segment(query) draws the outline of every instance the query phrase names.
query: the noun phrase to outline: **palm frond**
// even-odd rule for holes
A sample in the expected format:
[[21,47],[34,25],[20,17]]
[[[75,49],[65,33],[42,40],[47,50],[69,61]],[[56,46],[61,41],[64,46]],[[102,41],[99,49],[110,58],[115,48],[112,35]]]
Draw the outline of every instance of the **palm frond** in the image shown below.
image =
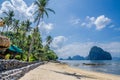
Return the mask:
[[46,10],[44,11],[48,19],[49,16]]
[[37,15],[34,20],[34,22],[38,22],[37,21],[39,18],[40,16],[41,18],[40,14],[37,14]]
[[2,12],[6,15],[9,16],[7,12]]
[[32,14],[34,15],[38,13],[39,11],[39,9],[37,10]]
[[47,8],[45,9],[55,14],[55,11],[49,8]]
[[40,5],[39,1],[35,1],[34,4],[38,6],[40,6]]

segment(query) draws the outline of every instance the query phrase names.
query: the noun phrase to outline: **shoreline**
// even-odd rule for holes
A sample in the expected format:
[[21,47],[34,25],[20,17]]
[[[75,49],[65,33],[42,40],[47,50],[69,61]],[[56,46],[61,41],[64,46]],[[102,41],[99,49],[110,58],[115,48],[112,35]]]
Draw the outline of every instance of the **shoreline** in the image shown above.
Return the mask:
[[111,74],[101,73],[102,72],[98,73],[100,72],[89,71],[81,69],[71,67],[66,64],[58,63],[49,62],[36,68],[27,73],[21,78],[18,80],[119,80],[120,78],[120,76],[118,75]]
[[80,68],[68,65],[69,64],[65,64],[72,68],[79,69],[85,71],[98,73],[111,75],[118,76],[120,76],[119,74],[115,74],[104,72],[102,72],[90,70]]

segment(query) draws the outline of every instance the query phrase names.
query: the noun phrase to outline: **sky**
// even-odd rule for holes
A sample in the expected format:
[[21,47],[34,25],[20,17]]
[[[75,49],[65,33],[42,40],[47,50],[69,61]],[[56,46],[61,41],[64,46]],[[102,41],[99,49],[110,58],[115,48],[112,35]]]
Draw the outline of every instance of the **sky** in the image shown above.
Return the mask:
[[[52,9],[57,13],[54,14],[49,12],[49,18],[45,17],[44,17],[43,21],[40,22],[39,28],[43,37],[43,42],[44,44],[44,40],[47,35],[51,35],[53,37],[53,41],[51,45],[51,48],[55,50],[55,51],[59,57],[66,58],[69,56],[79,55],[84,56],[84,57],[88,55],[90,50],[92,46],[98,46],[109,52],[115,57],[120,57],[120,0],[50,0],[48,6],[46,6]],[[30,19],[31,22],[35,21],[34,20],[33,12],[34,13],[36,9],[36,6],[33,4],[34,0],[0,0],[0,16],[5,16],[1,13],[4,11],[8,11],[9,9],[13,9],[11,10],[15,11],[15,18],[22,20]],[[31,25],[34,26],[34,25],[35,24]]]

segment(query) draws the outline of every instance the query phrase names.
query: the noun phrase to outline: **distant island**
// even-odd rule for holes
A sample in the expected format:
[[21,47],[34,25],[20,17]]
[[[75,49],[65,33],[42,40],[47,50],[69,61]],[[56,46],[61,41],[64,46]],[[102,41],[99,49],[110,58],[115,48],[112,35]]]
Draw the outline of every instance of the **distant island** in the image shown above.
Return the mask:
[[112,57],[110,53],[106,51],[105,52],[102,48],[95,46],[93,46],[90,51],[88,56],[87,57],[88,60],[112,60]]
[[87,57],[83,57],[79,55],[76,55],[72,57],[70,56],[67,58],[66,59],[60,58],[60,60],[112,60],[112,57],[110,53],[106,51],[105,52],[102,48],[95,46],[94,46],[90,49],[89,53]]
[[120,57],[113,57],[112,60],[120,60]]
[[76,56],[70,57],[70,56],[67,58],[66,59],[60,58],[60,60],[85,60],[85,58],[79,55],[74,55]]

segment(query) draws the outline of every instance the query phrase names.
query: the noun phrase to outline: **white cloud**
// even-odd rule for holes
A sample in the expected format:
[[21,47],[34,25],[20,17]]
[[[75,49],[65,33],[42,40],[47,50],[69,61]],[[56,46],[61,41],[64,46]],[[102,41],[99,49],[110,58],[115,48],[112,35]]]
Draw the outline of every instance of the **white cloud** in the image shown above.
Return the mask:
[[51,47],[55,49],[60,49],[63,45],[66,40],[67,42],[67,38],[63,36],[58,36],[54,38],[52,43]]
[[99,16],[97,18],[93,17],[91,17],[87,16],[86,18],[86,22],[84,22],[80,25],[87,27],[91,28],[91,27],[95,26],[96,28],[96,30],[100,30],[106,27],[107,27],[107,24],[108,26],[111,22],[111,19],[108,18],[103,15]]
[[3,16],[3,13],[2,12],[10,10],[13,10],[15,13],[15,18],[18,19],[25,20],[29,19],[30,21],[34,21],[34,20],[33,16],[34,18],[33,14],[36,9],[36,6],[33,4],[32,3],[29,7],[23,0],[11,0],[9,1],[4,1],[2,4],[0,11],[0,16]]
[[119,56],[120,58],[120,42],[116,42],[104,43],[91,42],[88,42],[84,43],[74,43],[66,45],[59,49],[55,50],[59,57],[66,58],[69,56],[79,55],[83,56],[87,56],[91,48],[91,47],[96,46],[100,47],[109,52],[113,55],[111,56]]
[[80,23],[80,19],[78,18],[72,18],[70,21],[70,22],[72,25],[76,25]]
[[42,34],[46,34],[50,33],[50,32],[53,28],[54,25],[52,23],[48,23],[48,24],[44,22],[41,22],[39,26],[39,28]]
[[109,24],[110,24],[111,20],[111,19],[108,18],[103,15],[102,15],[98,17],[97,18],[94,23],[96,25],[96,29],[99,30],[103,29],[104,28]]
[[[0,11],[0,16],[3,16],[3,13],[1,12],[12,10],[15,12],[15,18],[21,20],[26,20],[29,19],[32,23],[34,20],[34,16],[33,15],[37,8],[35,7],[38,7],[33,4],[35,3],[32,3],[29,7],[26,3],[26,2],[23,1],[25,0],[11,0],[9,1],[4,1],[2,4]],[[53,28],[53,24],[51,23],[46,24],[45,22],[41,22],[39,26],[40,30],[42,33],[43,34],[48,34]]]
[[93,27],[93,25],[95,21],[95,17],[91,17],[87,16],[85,21],[87,21],[82,23],[81,22],[81,26],[84,26],[89,28]]

